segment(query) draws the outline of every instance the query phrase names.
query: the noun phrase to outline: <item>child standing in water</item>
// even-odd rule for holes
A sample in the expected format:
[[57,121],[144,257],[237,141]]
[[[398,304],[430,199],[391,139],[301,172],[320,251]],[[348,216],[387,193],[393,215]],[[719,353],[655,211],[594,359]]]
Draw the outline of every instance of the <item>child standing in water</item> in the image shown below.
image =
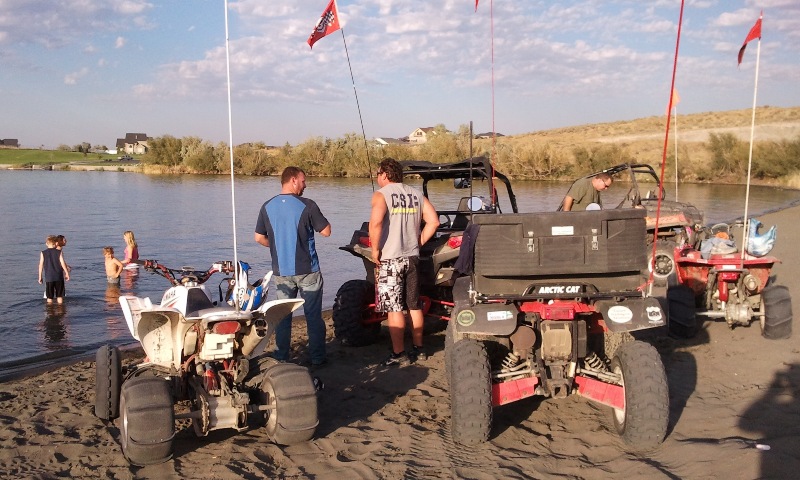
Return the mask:
[[120,281],[120,275],[124,268],[122,263],[114,257],[114,252],[113,247],[107,246],[103,247],[103,251],[105,259],[105,269],[107,277],[107,283],[115,285],[119,285]]
[[41,252],[38,273],[38,280],[39,284],[45,283],[46,287],[45,295],[47,299],[47,303],[50,305],[55,297],[57,304],[62,304],[65,291],[65,281],[69,280],[69,272],[61,250],[57,248],[58,238],[52,235],[47,237],[46,242],[47,249]]
[[[58,235],[55,237],[56,241],[55,247],[60,251],[63,251],[63,247],[65,247],[67,243],[67,238],[63,235]],[[66,271],[71,272],[71,268],[67,263],[66,266]]]
[[124,253],[124,258],[121,263],[125,266],[128,266],[132,262],[136,261],[139,257],[138,250],[138,245],[135,239],[134,233],[129,230],[123,233],[123,237],[126,243],[126,247]]

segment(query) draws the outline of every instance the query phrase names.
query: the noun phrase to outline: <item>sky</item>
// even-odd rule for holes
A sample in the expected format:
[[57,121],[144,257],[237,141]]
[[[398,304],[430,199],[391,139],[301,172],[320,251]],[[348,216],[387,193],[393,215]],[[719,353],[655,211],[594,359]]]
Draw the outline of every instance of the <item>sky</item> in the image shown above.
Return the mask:
[[[213,142],[263,142],[269,145],[297,144],[316,137],[340,138],[348,134],[370,137],[404,137],[417,128],[442,124],[455,131],[473,121],[474,133],[495,132],[511,135],[556,128],[665,115],[669,98],[681,5],[680,0],[560,0],[481,0],[476,11],[474,0],[338,0],[341,30],[318,41],[311,50],[306,42],[329,0],[229,0],[227,5],[221,0],[0,0],[0,138],[17,138],[23,147],[46,148],[84,143],[111,147],[128,132],[156,136],[197,137]],[[751,108],[757,80],[757,104],[783,107],[800,106],[800,3],[796,0],[685,0],[675,82],[679,97],[677,115]],[[749,43],[741,66],[737,67],[737,52],[763,9],[762,41]]]

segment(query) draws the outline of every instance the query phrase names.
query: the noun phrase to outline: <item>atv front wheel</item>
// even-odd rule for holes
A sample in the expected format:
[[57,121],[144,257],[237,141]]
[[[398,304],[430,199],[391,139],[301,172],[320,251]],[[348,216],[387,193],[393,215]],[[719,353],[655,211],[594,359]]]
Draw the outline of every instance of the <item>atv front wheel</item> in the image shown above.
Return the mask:
[[783,339],[791,337],[792,331],[792,307],[790,294],[786,286],[770,285],[765,288],[762,292],[762,305],[763,315],[761,318],[761,326],[762,334],[765,338],[772,339]]
[[653,263],[653,254],[652,245],[648,245],[648,271],[653,271],[653,281],[655,286],[667,286],[668,277],[676,271],[676,264],[674,258],[674,250],[677,245],[672,241],[657,240],[656,244],[655,259],[655,263]]
[[111,420],[119,416],[119,409],[121,382],[121,364],[119,351],[116,347],[109,345],[103,345],[98,350],[96,354],[95,402],[95,406],[94,410],[97,417],[106,420]]
[[451,364],[450,371],[451,430],[453,440],[457,443],[466,446],[473,446],[486,442],[490,432],[492,421],[492,388],[490,367],[486,347],[482,342],[470,339],[464,339],[446,347],[453,351],[447,356]]
[[370,304],[374,303],[374,285],[364,280],[351,280],[344,283],[339,289],[335,298],[332,314],[335,335],[344,345],[354,347],[370,345],[376,341],[380,332],[380,322],[366,323],[375,313]]
[[174,415],[172,398],[167,381],[159,377],[151,376],[140,376],[131,379],[122,384],[120,402],[120,438],[123,454],[133,465],[147,465],[165,462],[172,457],[172,445],[174,434]]
[[261,385],[262,396],[261,400],[263,405],[270,407],[266,414],[266,426],[267,434],[274,443],[281,445],[291,445],[311,439],[318,424],[318,420],[316,390],[312,379],[307,369],[298,365],[283,363],[269,368]]
[[616,430],[632,452],[645,452],[660,446],[666,434],[669,414],[669,398],[665,371],[659,353],[652,345],[639,341],[632,341],[620,346],[612,361],[612,371],[621,376],[626,406],[622,409],[612,409],[612,420]]

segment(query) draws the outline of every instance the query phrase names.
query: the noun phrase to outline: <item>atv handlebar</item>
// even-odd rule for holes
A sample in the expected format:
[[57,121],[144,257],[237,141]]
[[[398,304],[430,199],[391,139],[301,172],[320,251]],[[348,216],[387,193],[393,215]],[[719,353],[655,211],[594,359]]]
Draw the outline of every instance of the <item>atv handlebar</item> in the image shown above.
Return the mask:
[[137,260],[135,263],[142,265],[145,270],[163,276],[174,286],[191,282],[192,283],[201,284],[205,282],[216,272],[229,273],[234,272],[234,265],[232,261],[220,261],[213,263],[209,269],[204,271],[200,270],[196,270],[192,267],[185,266],[177,269],[168,267],[160,263],[156,260]]

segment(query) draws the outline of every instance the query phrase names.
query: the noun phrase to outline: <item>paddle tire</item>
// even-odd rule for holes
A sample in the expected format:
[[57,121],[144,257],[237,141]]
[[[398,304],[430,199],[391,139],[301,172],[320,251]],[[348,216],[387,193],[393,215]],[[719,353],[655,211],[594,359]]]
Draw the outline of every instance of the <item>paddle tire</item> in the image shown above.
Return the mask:
[[492,401],[491,394],[492,390],[490,368],[486,346],[481,342],[470,339],[465,339],[454,343],[451,347],[452,352],[449,357],[451,365],[450,370],[451,432],[453,441],[464,446],[473,446],[486,442],[490,432],[492,421]]
[[131,379],[122,384],[120,402],[120,439],[123,453],[130,463],[141,466],[165,462],[172,457],[172,445],[175,432],[173,404],[168,382],[162,378],[153,376],[140,376]]
[[668,329],[670,334],[676,337],[683,338],[692,338],[697,334],[698,328],[698,322],[696,312],[694,292],[688,286],[682,285],[669,286],[667,292],[668,314]]
[[380,333],[380,322],[366,323],[366,321],[374,315],[374,308],[369,307],[374,301],[374,285],[364,280],[351,280],[344,283],[339,289],[335,298],[332,314],[335,335],[344,345],[354,347],[364,346],[372,344],[376,341]]
[[661,444],[666,434],[669,414],[669,397],[665,371],[659,353],[652,345],[639,341],[633,341],[621,345],[612,360],[611,368],[614,373],[621,375],[625,399],[625,409],[611,409],[611,420],[617,432],[632,452],[646,452],[654,449]]
[[121,388],[121,363],[119,350],[115,347],[108,345],[103,345],[98,350],[96,354],[95,402],[95,415],[104,420],[111,420],[119,417],[120,390]]
[[672,241],[659,240],[656,242],[655,255],[655,262],[653,262],[653,254],[652,245],[648,245],[648,271],[653,271],[653,281],[656,286],[666,286],[668,283],[668,278],[676,272],[676,264],[674,258],[674,250],[678,244]]
[[316,390],[311,376],[306,368],[294,364],[282,363],[268,369],[261,385],[261,404],[271,408],[265,412],[265,417],[267,434],[274,443],[281,445],[289,445],[310,440],[313,436],[318,423],[318,416]]
[[761,326],[762,334],[765,338],[772,339],[783,339],[791,337],[792,331],[792,309],[790,293],[787,287],[775,285],[769,285],[762,291],[762,307],[764,315],[761,318]]

